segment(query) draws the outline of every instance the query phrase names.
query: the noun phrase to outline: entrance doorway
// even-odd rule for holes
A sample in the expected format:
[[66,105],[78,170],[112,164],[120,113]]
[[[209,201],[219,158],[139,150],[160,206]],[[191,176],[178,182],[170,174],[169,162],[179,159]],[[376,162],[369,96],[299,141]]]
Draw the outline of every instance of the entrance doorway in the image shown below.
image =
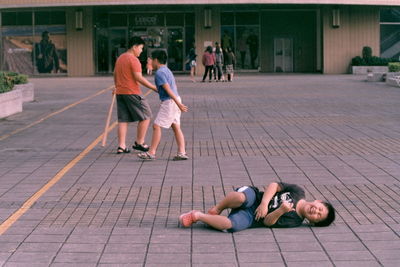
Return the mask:
[[108,48],[109,46],[108,56],[109,60],[108,61],[110,65],[109,64],[109,69],[114,70],[115,63],[118,57],[127,50],[127,29],[121,28],[123,29],[117,28],[110,28],[109,31],[109,43]]
[[274,72],[293,72],[293,39],[291,38],[274,38]]

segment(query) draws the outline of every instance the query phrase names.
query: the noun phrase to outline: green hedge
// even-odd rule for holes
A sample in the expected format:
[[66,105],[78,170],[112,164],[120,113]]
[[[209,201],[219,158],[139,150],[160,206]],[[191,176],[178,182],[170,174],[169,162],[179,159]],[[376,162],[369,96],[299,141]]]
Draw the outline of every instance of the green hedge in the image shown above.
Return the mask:
[[354,66],[388,66],[389,63],[394,62],[399,62],[399,60],[395,58],[382,58],[374,56],[372,56],[372,50],[370,47],[366,46],[362,48],[362,57],[358,56],[352,58],[351,65]]
[[400,62],[391,62],[393,63],[389,63],[388,68],[389,66],[389,72],[400,72]]
[[394,62],[398,62],[398,60],[397,59],[389,58],[382,58],[374,56],[366,58],[363,58],[359,56],[352,58],[352,66],[388,66],[389,63]]
[[4,93],[12,90],[15,84],[24,84],[28,82],[28,76],[26,75],[20,74],[13,72],[0,72],[0,93]]

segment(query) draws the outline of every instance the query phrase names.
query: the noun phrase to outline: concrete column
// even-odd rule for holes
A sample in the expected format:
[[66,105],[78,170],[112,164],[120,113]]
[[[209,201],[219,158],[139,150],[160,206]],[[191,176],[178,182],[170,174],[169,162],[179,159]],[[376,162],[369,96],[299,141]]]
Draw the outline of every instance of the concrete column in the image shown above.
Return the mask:
[[[202,76],[204,73],[204,67],[201,62],[203,54],[207,45],[210,44],[214,45],[215,42],[220,42],[221,37],[220,12],[220,8],[212,6],[207,7],[205,6],[200,6],[195,8],[195,14],[196,18],[195,27],[195,32],[196,40],[195,40],[197,59],[197,76]],[[212,16],[211,24],[212,24],[210,28],[204,28],[204,11],[206,8],[210,8],[212,13],[211,18]]]

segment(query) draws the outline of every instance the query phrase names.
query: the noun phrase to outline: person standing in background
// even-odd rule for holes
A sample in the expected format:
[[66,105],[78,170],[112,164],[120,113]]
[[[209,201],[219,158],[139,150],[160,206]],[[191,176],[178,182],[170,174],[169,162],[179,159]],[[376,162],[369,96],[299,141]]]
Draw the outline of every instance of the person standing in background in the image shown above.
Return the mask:
[[59,60],[55,46],[50,39],[50,36],[48,31],[44,31],[42,34],[42,39],[39,43],[35,44],[35,57],[37,69],[39,73],[51,73],[54,69],[56,73],[59,71]]

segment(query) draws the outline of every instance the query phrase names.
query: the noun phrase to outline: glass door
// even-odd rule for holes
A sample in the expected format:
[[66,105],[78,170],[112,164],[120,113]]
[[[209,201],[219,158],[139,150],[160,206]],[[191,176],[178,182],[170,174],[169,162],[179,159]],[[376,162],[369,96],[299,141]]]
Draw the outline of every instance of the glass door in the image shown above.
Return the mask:
[[184,59],[184,55],[183,34],[183,28],[181,27],[177,28],[173,27],[175,28],[168,28],[168,49],[167,47],[168,55],[168,67],[173,71],[183,71]]
[[293,72],[293,39],[291,38],[275,38],[274,41],[274,71],[277,72]]
[[127,51],[127,29],[125,28],[110,28],[109,31],[109,55],[110,61],[109,59],[110,64],[109,68],[111,71],[115,71],[114,70],[115,63],[118,57],[123,53]]

